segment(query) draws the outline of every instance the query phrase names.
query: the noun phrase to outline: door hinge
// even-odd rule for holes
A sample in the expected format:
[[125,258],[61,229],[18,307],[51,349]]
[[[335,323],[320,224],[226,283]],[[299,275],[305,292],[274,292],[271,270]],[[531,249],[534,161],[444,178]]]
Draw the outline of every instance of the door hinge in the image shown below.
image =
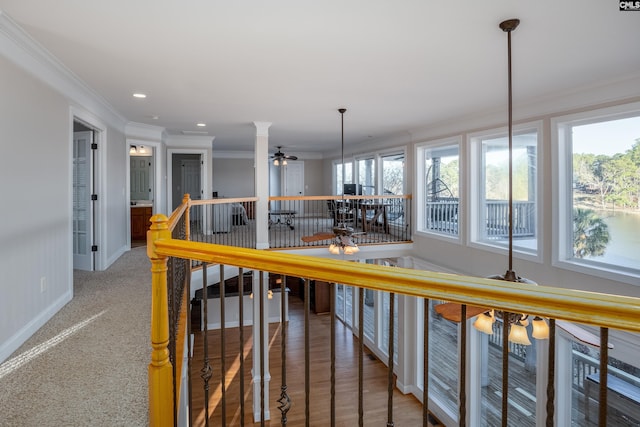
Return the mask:
[[96,245],[92,245],[91,247],[91,251],[93,252],[97,252],[98,250],[98,246]]
[[96,143],[91,143],[91,149],[93,150],[97,150],[98,148],[98,144]]
[[93,201],[97,201],[98,199],[98,195],[96,194],[92,194],[91,196],[91,200]]

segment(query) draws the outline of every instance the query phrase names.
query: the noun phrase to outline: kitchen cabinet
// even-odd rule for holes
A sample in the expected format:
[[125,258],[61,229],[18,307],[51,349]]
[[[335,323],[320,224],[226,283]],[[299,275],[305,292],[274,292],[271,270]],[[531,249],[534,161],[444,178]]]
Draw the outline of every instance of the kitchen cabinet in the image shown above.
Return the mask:
[[146,232],[149,228],[150,224],[150,219],[152,215],[152,206],[132,206],[131,209],[131,240],[146,240]]

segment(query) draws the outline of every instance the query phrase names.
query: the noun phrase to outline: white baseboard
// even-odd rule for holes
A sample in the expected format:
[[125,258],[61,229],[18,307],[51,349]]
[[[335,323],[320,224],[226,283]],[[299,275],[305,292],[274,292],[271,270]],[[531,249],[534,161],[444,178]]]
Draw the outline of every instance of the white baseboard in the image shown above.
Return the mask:
[[68,290],[51,305],[41,312],[27,324],[13,335],[5,342],[0,345],[0,363],[3,362],[25,342],[39,329],[47,322],[63,307],[73,298],[73,290]]

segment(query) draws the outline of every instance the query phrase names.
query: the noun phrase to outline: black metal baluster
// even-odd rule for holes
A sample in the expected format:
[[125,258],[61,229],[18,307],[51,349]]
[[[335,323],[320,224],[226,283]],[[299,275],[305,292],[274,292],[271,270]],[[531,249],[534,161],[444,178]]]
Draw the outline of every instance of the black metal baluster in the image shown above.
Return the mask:
[[240,367],[239,377],[240,381],[240,425],[244,427],[245,419],[244,411],[245,413],[244,382],[245,377],[244,362],[244,285],[244,274],[243,269],[241,266],[238,270],[238,281],[239,285],[238,289],[239,293],[239,325],[240,343],[239,347]]
[[260,350],[260,405],[261,409],[260,414],[261,422],[261,426],[265,426],[265,372],[265,351],[267,351],[264,340],[264,331],[265,327],[264,322],[264,272],[260,271],[259,288],[259,321],[258,319],[259,328],[258,328],[260,336],[259,340]]
[[335,315],[335,292],[336,284],[331,282],[330,287],[330,335],[331,333],[330,342],[330,369],[331,371],[330,376],[331,390],[330,388],[331,404],[331,426],[335,427],[336,418],[335,407],[335,369],[336,349],[335,334],[336,326],[335,324],[336,320]]
[[220,336],[221,374],[221,425],[226,427],[226,365],[225,360],[226,356],[225,351],[225,293],[226,287],[224,273],[224,265],[220,263],[219,270],[219,279],[220,277],[219,286],[220,308],[220,320],[221,324],[220,329]]
[[310,349],[309,340],[309,322],[310,300],[310,280],[305,278],[304,299],[304,336],[305,358],[305,426],[308,427],[310,424],[310,370],[309,353]]
[[359,287],[359,302],[358,306],[359,310],[358,319],[359,336],[358,353],[358,411],[359,427],[363,427],[364,412],[363,389],[363,378],[364,380],[363,367],[364,341],[364,289]]
[[429,372],[429,303],[429,299],[424,299],[423,340],[423,427],[428,427],[429,412],[428,407]]
[[466,426],[466,349],[467,327],[467,319],[466,312],[467,308],[465,304],[461,305],[460,329],[461,331],[459,364],[460,368],[459,413],[459,426],[462,427]]
[[389,326],[388,359],[388,400],[387,404],[388,408],[388,412],[387,427],[394,427],[393,416],[393,402],[394,380],[394,320],[395,312],[394,308],[395,298],[395,293],[389,293]]
[[278,399],[279,409],[281,412],[281,425],[284,426],[287,424],[287,414],[291,406],[291,401],[288,395],[287,390],[286,365],[286,345],[288,322],[286,319],[286,304],[288,296],[286,290],[286,276],[282,276],[281,289],[281,372],[282,378],[280,399]]
[[549,319],[549,334],[548,357],[548,367],[547,390],[547,397],[546,408],[547,412],[546,419],[546,427],[554,427],[555,401],[555,319]]
[[598,426],[603,427],[607,425],[608,399],[607,393],[608,387],[607,383],[608,375],[608,328],[602,327],[600,329],[600,352],[599,393],[599,415]]
[[[193,425],[192,414],[192,377],[191,379],[192,371],[192,344],[191,339],[192,333],[192,321],[191,323],[192,310],[191,301],[186,301],[187,313],[186,317],[187,321],[187,376],[188,398],[189,411],[188,412],[188,421],[190,426]],[[185,297],[189,298],[191,294],[190,289],[191,289],[190,284],[191,269],[187,268],[188,274],[186,280],[186,288]],[[190,260],[185,260],[185,265],[191,262]]]
[[204,404],[205,426],[208,427],[209,423],[209,381],[212,375],[212,370],[209,363],[208,344],[208,304],[207,275],[207,270],[208,264],[203,262],[202,267],[202,290],[203,312],[203,320],[204,326],[202,329],[204,352],[203,368],[201,370],[201,377],[204,382]]
[[503,313],[502,336],[502,408],[501,406],[502,414],[502,426],[507,427],[508,423],[508,399],[509,369],[508,364],[509,342],[508,338],[509,334],[509,319],[511,318],[511,314],[505,311]]

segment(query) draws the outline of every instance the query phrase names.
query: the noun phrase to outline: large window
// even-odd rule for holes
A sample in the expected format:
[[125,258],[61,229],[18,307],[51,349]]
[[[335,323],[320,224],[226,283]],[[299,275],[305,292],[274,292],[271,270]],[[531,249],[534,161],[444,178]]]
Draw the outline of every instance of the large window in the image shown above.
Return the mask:
[[[336,185],[335,190],[335,194],[339,195],[343,194],[343,185],[346,184],[353,183],[353,162],[345,162],[343,167],[342,163],[336,163],[334,167],[335,167],[335,171],[334,175],[336,178],[335,183]],[[344,170],[344,180],[343,177],[343,168]]]
[[460,197],[459,190],[460,184],[459,145],[457,141],[455,143],[436,147],[425,146],[418,150],[418,176],[419,206],[424,206],[425,210],[419,213],[420,222],[418,226],[419,230],[441,234],[457,236],[459,232],[460,212]]
[[559,178],[558,182],[561,208],[560,227],[559,258],[581,266],[619,273],[630,273],[636,276],[640,273],[640,254],[637,249],[640,245],[640,104],[634,104],[565,117],[555,121],[558,133],[558,146],[560,150]]
[[[508,137],[505,131],[500,133],[478,135],[471,137],[474,153],[475,179],[472,180],[471,189],[474,228],[472,233],[474,242],[500,247],[506,247],[509,236],[509,159]],[[514,130],[512,158],[512,225],[514,249],[522,253],[534,254],[538,252],[538,136],[540,132],[537,126],[520,127]]]
[[381,156],[382,164],[382,190],[381,194],[389,194],[400,195],[404,194],[404,153],[395,153],[393,154]]
[[372,157],[370,158],[359,159],[357,162],[358,176],[358,184],[360,185],[361,191],[363,195],[376,195],[376,164],[375,159]]

